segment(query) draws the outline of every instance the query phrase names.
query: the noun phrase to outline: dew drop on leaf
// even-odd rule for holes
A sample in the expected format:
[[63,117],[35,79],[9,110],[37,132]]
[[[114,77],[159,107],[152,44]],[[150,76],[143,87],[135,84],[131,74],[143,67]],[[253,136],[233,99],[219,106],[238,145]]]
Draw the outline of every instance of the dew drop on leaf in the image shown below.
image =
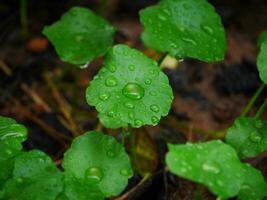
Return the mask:
[[124,105],[126,108],[133,109],[134,107],[133,103],[129,102],[125,102],[127,103],[124,103]]
[[136,83],[127,83],[124,87],[122,91],[123,95],[130,99],[134,100],[138,100],[142,99],[145,93],[144,88],[138,84]]
[[20,178],[16,178],[16,182],[19,184],[23,183],[23,181],[24,183],[23,178],[19,177]]
[[92,167],[88,169],[87,169],[85,173],[85,177],[88,182],[93,184],[97,183],[101,181],[103,177],[102,171],[98,168],[96,167]]
[[156,113],[159,112],[159,106],[155,104],[154,104],[150,106],[150,110]]
[[129,170],[127,169],[122,169],[121,171],[120,169],[120,174],[124,176],[129,176],[130,174]]
[[134,125],[138,127],[142,125],[142,121],[138,119],[136,119],[135,118]]
[[205,25],[201,25],[201,29],[205,32],[210,35],[212,35],[214,31],[212,27]]
[[221,171],[219,165],[213,162],[209,161],[208,161],[204,163],[203,162],[202,168],[203,170],[214,174],[219,174]]
[[152,82],[152,80],[150,79],[146,79],[145,82],[146,85],[150,85]]
[[114,151],[110,150],[107,151],[107,156],[111,158],[114,158],[116,155]]
[[134,114],[132,112],[128,113],[128,115],[129,119],[133,119],[134,118]]
[[182,38],[183,41],[191,44],[196,46],[197,44],[195,40],[188,38],[184,38],[186,37]]
[[251,132],[249,139],[251,140],[251,142],[255,143],[259,143],[262,139],[262,137],[260,133],[256,131],[252,131],[254,132]]
[[152,115],[151,120],[153,124],[157,124],[159,121],[158,117],[154,116],[153,117]]
[[108,111],[107,115],[110,117],[114,117],[115,116],[115,112],[113,110],[109,110],[111,111]]
[[116,72],[117,69],[115,65],[110,65],[112,66],[108,67],[109,71],[113,73]]
[[159,13],[158,17],[160,20],[164,21],[168,20],[167,19],[164,15],[160,14]]
[[128,67],[130,71],[134,71],[135,70],[135,66],[133,65],[129,65]]
[[117,85],[117,81],[115,77],[113,76],[111,76],[107,78],[105,84],[107,85],[105,86],[112,87],[113,87]]
[[110,96],[106,93],[101,94],[99,95],[99,99],[104,101],[108,99],[109,97]]

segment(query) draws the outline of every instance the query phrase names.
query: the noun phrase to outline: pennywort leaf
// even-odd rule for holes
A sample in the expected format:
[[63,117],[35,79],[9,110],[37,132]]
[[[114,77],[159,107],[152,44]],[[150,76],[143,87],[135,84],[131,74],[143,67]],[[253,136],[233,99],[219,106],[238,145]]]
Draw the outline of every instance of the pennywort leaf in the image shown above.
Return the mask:
[[112,37],[115,31],[115,28],[109,24],[106,20],[101,17],[96,15],[90,10],[86,8],[80,7],[74,7],[62,16],[60,20],[51,25],[44,28],[43,32],[48,38],[54,46],[58,54],[62,60],[70,63],[78,65],[82,65],[89,62],[98,57],[103,56],[106,52],[111,46],[113,42]]
[[244,158],[253,157],[262,152],[266,150],[267,150],[267,124],[266,122],[259,119],[251,118],[240,117],[235,120],[235,121],[233,125],[228,129],[226,137],[226,142],[235,148],[241,158]]
[[208,62],[215,62],[223,60],[226,47],[225,34],[223,26],[220,18],[212,6],[205,0],[161,0],[158,4],[144,9],[140,11],[141,21],[144,27],[144,32],[142,35],[142,39],[146,46],[153,48],[161,52],[166,52],[179,59],[188,57],[197,59]]
[[257,66],[261,80],[266,84],[267,84],[267,37],[263,37],[261,43],[260,47],[260,51],[257,58]]
[[259,47],[260,48],[262,44],[266,39],[267,41],[267,30],[263,32],[262,32],[259,37],[257,41],[257,47]]
[[[121,144],[116,141],[113,137],[105,135],[99,132],[95,132],[88,132],[83,135],[76,138],[73,142],[70,149],[64,154],[63,166],[65,170],[65,179],[68,183],[65,193],[68,198],[72,198],[70,196],[81,195],[75,199],[86,199],[87,194],[91,197],[88,191],[92,190],[92,194],[96,195],[91,199],[100,199],[106,197],[114,196],[120,194],[127,184],[129,179],[133,174],[129,158]],[[85,188],[80,188],[79,185],[88,188],[87,193]]]
[[223,198],[228,198],[237,195],[240,189],[243,182],[244,176],[243,165],[240,161],[235,151],[231,146],[224,143],[219,140],[216,140],[208,142],[195,144],[188,143],[184,145],[173,145],[169,144],[169,151],[166,157],[167,166],[169,167],[170,171],[177,175],[202,184],[208,187],[210,191],[219,196]]
[[61,178],[62,176],[60,172],[56,167],[50,158],[42,152],[35,150],[28,152],[22,152],[14,158],[14,167],[13,171],[12,176],[5,184],[5,186],[2,192],[5,199],[30,200],[42,199],[43,200],[55,200],[57,196],[62,190],[62,185]]
[[133,127],[139,127],[146,124],[151,125],[156,125],[162,116],[166,116],[170,109],[171,103],[173,99],[173,94],[167,77],[160,69],[156,62],[147,57],[142,53],[125,45],[115,45],[107,54],[102,68],[91,82],[86,92],[86,97],[88,104],[95,106],[99,114],[101,122],[108,128],[116,128],[126,126],[129,124]]

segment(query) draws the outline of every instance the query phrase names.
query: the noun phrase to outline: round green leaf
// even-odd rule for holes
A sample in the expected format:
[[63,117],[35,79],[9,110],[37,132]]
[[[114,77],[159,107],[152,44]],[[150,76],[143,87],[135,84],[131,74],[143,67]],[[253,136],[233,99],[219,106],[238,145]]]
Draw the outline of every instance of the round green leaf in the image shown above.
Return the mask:
[[171,55],[179,59],[189,57],[208,62],[219,61],[223,60],[226,47],[225,34],[223,26],[220,18],[211,5],[205,0],[162,0],[157,5],[146,8],[140,11],[141,21],[144,27],[144,32],[142,35],[142,39],[146,46],[153,48],[161,52],[167,52]]
[[78,7],[74,7],[64,14],[61,19],[50,26],[46,26],[43,31],[43,34],[46,35],[51,42],[54,46],[58,54],[63,61],[69,62],[73,64],[81,65],[89,62],[98,57],[102,56],[106,53],[107,49],[111,47],[113,42],[112,37],[116,29],[110,25],[106,20],[101,17],[96,15],[90,10],[86,8]]
[[233,125],[228,129],[226,137],[226,142],[235,148],[241,158],[244,158],[253,157],[266,150],[267,150],[267,123],[259,119],[240,117],[235,120],[235,121]]
[[147,57],[140,52],[125,45],[116,45],[106,55],[103,67],[91,82],[86,92],[86,97],[88,104],[95,106],[99,114],[101,122],[108,128],[116,128],[126,126],[129,124],[133,127],[139,127],[146,124],[151,125],[156,125],[162,116],[166,116],[170,109],[171,103],[173,99],[173,94],[167,77],[160,69],[156,62]]
[[230,146],[218,140],[215,140],[210,142],[195,144],[188,143],[184,145],[169,145],[169,151],[166,157],[166,161],[170,171],[177,175],[199,183],[201,183],[208,187],[214,194],[223,198],[228,198],[237,195],[241,187],[243,181],[244,175],[243,170],[243,166],[238,157],[234,149]]
[[[99,132],[88,132],[83,135],[76,138],[73,142],[70,149],[64,154],[63,166],[66,172],[66,176],[69,174],[73,176],[78,180],[86,183],[85,187],[95,187],[106,197],[114,196],[120,194],[127,184],[129,179],[133,174],[129,158],[124,149],[122,145],[116,141],[113,137],[105,135]],[[72,188],[73,191],[78,189]]]
[[38,199],[47,200],[55,200],[57,196],[62,190],[62,184],[61,180],[62,176],[60,172],[56,167],[50,158],[42,152],[34,150],[29,152],[23,152],[16,156],[14,160],[14,168],[12,176],[6,183],[3,191],[4,199],[29,200],[34,200]]
[[261,80],[266,84],[267,84],[267,38],[266,36],[265,40],[263,40],[261,44],[260,51],[257,58],[257,66]]
[[261,172],[248,164],[244,164],[244,168],[245,178],[238,195],[238,198],[241,200],[261,200],[265,197],[267,196],[267,184]]

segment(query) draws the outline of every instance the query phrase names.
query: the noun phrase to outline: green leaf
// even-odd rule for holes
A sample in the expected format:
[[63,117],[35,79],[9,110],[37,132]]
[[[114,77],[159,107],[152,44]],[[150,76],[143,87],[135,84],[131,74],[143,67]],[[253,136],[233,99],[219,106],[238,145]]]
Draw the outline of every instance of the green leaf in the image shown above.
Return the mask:
[[18,124],[15,120],[6,117],[0,116],[0,189],[3,184],[10,176],[12,172],[13,166],[13,162],[12,158],[18,154],[21,151],[22,147],[21,143],[26,140],[27,136],[27,132],[26,128],[22,125]]
[[266,84],[267,84],[267,36],[263,42],[262,40],[260,51],[257,58],[257,69],[258,67],[260,77],[262,81]]
[[239,190],[238,198],[241,200],[261,200],[265,197],[267,196],[267,184],[261,172],[248,164],[244,164],[244,168],[245,178],[240,191]]
[[[134,174],[131,167],[129,158],[124,149],[122,145],[116,141],[113,137],[105,135],[99,132],[95,132],[91,131],[93,132],[88,132],[83,135],[76,138],[73,142],[70,149],[64,154],[63,166],[66,172],[66,176],[71,175],[75,177],[79,183],[77,184],[83,185],[84,182],[89,187],[94,187],[101,191],[102,195],[106,197],[115,196],[121,193],[126,186],[129,178]],[[73,182],[71,187],[70,185],[68,189],[70,195],[71,194],[77,192],[79,190]],[[80,189],[82,191],[85,189]]]
[[50,158],[42,152],[35,150],[28,152],[23,152],[16,156],[14,160],[14,169],[11,177],[6,183],[3,191],[4,199],[29,200],[34,200],[38,199],[47,200],[55,200],[57,195],[62,191],[62,184],[61,180],[62,176],[60,172],[56,167]]
[[69,174],[65,174],[64,183],[65,187],[64,188],[64,193],[65,199],[74,200],[104,200],[105,198],[101,191],[95,186],[90,185],[86,180],[87,179],[78,179],[73,176],[74,175],[67,173]]
[[145,124],[152,125],[156,125],[162,116],[166,116],[170,109],[171,103],[173,99],[173,94],[167,77],[160,69],[156,62],[147,57],[140,52],[125,45],[115,45],[107,54],[105,58],[104,65],[87,89],[86,96],[88,104],[95,106],[99,114],[101,122],[108,128],[115,128],[127,126],[129,124],[133,127],[140,127]]
[[262,32],[259,37],[257,41],[257,47],[260,48],[263,42],[267,40],[267,30],[263,32]]
[[233,125],[228,129],[226,137],[226,142],[235,148],[240,158],[246,158],[253,157],[266,150],[267,150],[267,123],[259,119],[251,118],[240,117],[235,120],[235,121]]
[[203,184],[209,188],[213,193],[223,198],[228,198],[237,195],[240,189],[243,182],[244,176],[243,169],[243,165],[240,161],[234,149],[230,146],[218,140],[208,142],[196,144],[188,143],[184,145],[173,145],[169,144],[169,151],[166,158],[166,161],[170,171],[177,175],[199,183]]
[[106,52],[112,45],[113,41],[112,37],[115,31],[115,28],[109,24],[106,20],[101,17],[96,15],[91,11],[89,9],[81,7],[74,7],[62,16],[61,19],[50,26],[46,26],[43,31],[43,34],[46,35],[51,42],[54,46],[58,54],[63,61],[69,62],[73,64],[82,65],[89,62],[98,57],[103,56]]
[[142,35],[142,39],[146,46],[153,48],[161,52],[166,52],[179,59],[188,57],[197,59],[208,62],[221,61],[224,57],[226,47],[225,34],[223,26],[220,18],[211,5],[205,0],[162,0],[157,5],[146,8],[140,11],[141,21],[144,27],[144,32]]

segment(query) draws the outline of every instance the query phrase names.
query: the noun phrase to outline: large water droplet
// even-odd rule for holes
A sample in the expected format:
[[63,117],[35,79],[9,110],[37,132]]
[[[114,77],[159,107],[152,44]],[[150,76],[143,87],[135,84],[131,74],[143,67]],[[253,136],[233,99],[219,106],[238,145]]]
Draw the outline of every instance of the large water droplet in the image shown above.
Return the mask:
[[183,41],[191,44],[196,46],[197,44],[195,40],[188,38],[182,38]]
[[251,132],[251,133],[249,137],[250,140],[255,143],[259,143],[262,139],[262,137],[260,133],[256,131],[255,131]]
[[264,124],[263,123],[261,120],[257,120],[254,125],[255,125],[255,127],[259,129],[262,128]]
[[134,104],[130,102],[126,102],[125,104],[124,102],[124,106],[127,108],[132,109],[134,108]]
[[215,174],[219,174],[221,171],[221,170],[218,164],[214,162],[210,161],[205,162],[202,166],[202,169],[205,171]]
[[159,111],[159,106],[155,104],[154,104],[150,106],[150,110],[156,113],[160,112]]
[[144,89],[143,87],[136,83],[129,83],[127,84],[126,84],[122,91],[123,95],[127,97],[128,98],[135,100],[139,100],[142,99],[145,93]]
[[140,127],[142,125],[142,121],[138,119],[135,119],[134,124],[135,126]]
[[95,184],[101,181],[103,177],[103,173],[102,172],[99,168],[95,167],[90,167],[92,168],[87,169],[85,173],[85,177],[88,182],[94,184]]
[[212,27],[205,25],[201,25],[202,30],[207,33],[207,34],[212,35],[214,31]]
[[111,87],[113,87],[117,85],[117,79],[113,76],[111,76],[107,78],[105,82],[106,86]]
[[107,100],[109,97],[110,96],[106,93],[101,94],[99,95],[99,99],[103,101]]
[[157,124],[159,121],[158,117],[154,116],[153,117],[152,115],[151,120],[153,124]]

